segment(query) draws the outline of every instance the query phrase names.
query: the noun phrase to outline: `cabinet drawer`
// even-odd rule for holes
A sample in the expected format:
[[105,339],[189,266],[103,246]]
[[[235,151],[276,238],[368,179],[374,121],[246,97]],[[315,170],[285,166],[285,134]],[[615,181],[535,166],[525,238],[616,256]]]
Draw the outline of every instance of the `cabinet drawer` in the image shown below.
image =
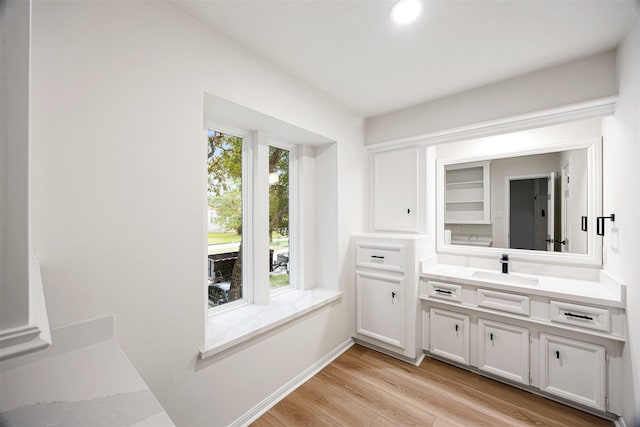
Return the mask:
[[518,314],[529,316],[530,312],[530,306],[529,297],[521,295],[506,293],[483,289],[477,289],[477,306]]
[[427,293],[429,297],[438,298],[458,302],[462,302],[462,286],[453,284],[440,282],[429,280],[427,283]]
[[610,314],[608,310],[604,308],[593,307],[573,304],[564,302],[554,301],[550,301],[550,320],[554,322],[558,322],[586,328],[609,332],[610,330]]
[[405,249],[403,245],[358,243],[356,249],[357,265],[397,271],[405,271],[406,262]]

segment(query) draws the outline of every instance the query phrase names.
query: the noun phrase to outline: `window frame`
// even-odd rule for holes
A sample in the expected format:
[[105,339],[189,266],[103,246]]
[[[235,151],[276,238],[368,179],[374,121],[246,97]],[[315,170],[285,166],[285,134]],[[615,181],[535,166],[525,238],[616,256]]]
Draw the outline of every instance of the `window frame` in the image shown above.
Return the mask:
[[[264,305],[265,299],[268,305],[273,297],[298,289],[303,289],[301,279],[304,275],[301,248],[303,247],[299,189],[301,176],[299,156],[302,150],[299,145],[277,139],[262,130],[251,131],[207,121],[205,128],[205,138],[210,130],[243,138],[242,157],[242,216],[243,298],[239,300],[215,307],[208,308],[208,290],[205,294],[207,311],[209,317],[254,304]],[[268,167],[270,146],[288,150],[289,154],[289,252],[290,260],[289,285],[271,290],[267,269],[267,276],[261,278],[256,263],[256,249],[269,245],[268,230],[264,230],[260,220],[253,219],[265,216],[268,229],[269,208],[268,197]],[[207,268],[208,244],[205,238],[205,268]],[[208,232],[207,215],[205,215],[205,237]],[[267,204],[260,203],[260,197],[266,197]],[[205,206],[208,195],[208,185],[206,189]],[[265,177],[260,177],[262,171],[266,171]],[[266,144],[266,151],[260,148]]]
[[[253,163],[253,136],[251,132],[243,129],[208,122],[205,129],[206,141],[208,147],[208,132],[212,131],[231,135],[242,138],[242,242],[242,257],[243,261],[242,280],[242,298],[238,300],[216,307],[208,307],[208,289],[206,289],[206,305],[209,315],[221,313],[239,308],[253,303],[253,278],[252,269],[244,269],[245,264],[253,265],[252,237],[253,231],[253,193],[252,173]],[[205,265],[208,272],[208,241],[205,237],[206,244]],[[205,224],[205,236],[208,235],[208,217]],[[207,183],[205,201],[208,201],[208,185]],[[208,180],[208,163],[206,173]],[[206,274],[206,281],[209,275]]]
[[[289,285],[274,289],[269,288],[270,296],[278,295],[298,288],[301,267],[303,263],[300,262],[299,254],[299,245],[300,241],[299,236],[300,228],[298,188],[299,176],[299,163],[297,160],[298,146],[294,144],[282,141],[272,137],[268,137],[268,146],[283,149],[289,151],[289,244]],[[267,217],[269,213],[267,209]]]

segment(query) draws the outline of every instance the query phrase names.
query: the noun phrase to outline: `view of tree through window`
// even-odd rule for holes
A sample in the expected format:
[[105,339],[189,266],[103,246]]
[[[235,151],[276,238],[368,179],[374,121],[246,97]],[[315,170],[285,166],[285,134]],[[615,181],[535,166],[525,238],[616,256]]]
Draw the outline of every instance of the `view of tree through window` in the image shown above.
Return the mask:
[[270,267],[270,288],[276,288],[290,285],[289,276],[289,163],[289,151],[281,148],[269,146],[269,215]]
[[243,295],[242,272],[242,154],[243,138],[235,135],[209,130],[208,135],[208,286],[209,306],[217,306],[241,299]]
[[[214,130],[208,130],[208,295],[210,308],[243,299],[243,265],[242,258],[243,236],[242,223],[243,202],[242,181],[251,177],[242,177],[242,154],[244,141],[242,137]],[[269,288],[279,288],[289,285],[289,170],[290,150],[269,146],[269,253],[263,256],[269,256]],[[257,286],[266,283],[266,277],[262,278],[256,277]]]

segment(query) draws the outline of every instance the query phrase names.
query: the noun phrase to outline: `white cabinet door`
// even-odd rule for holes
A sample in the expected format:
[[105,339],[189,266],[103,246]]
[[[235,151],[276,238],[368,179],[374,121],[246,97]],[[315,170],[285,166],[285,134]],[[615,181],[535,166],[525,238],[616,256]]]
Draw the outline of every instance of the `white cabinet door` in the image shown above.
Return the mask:
[[543,391],[604,411],[605,407],[605,348],[601,346],[566,338],[540,333],[541,361],[541,382],[540,387]]
[[479,319],[478,323],[479,333],[479,344],[478,369],[524,384],[529,385],[529,330],[523,328],[483,319]]
[[373,273],[358,271],[356,281],[357,303],[357,332],[374,339],[404,349],[404,305],[403,301],[404,277],[399,275]]
[[469,316],[435,308],[430,308],[430,343],[429,348],[431,353],[465,365],[469,365]]
[[419,232],[419,213],[420,148],[410,148],[401,150],[373,154],[373,169],[374,189],[373,200],[374,209],[373,230]]

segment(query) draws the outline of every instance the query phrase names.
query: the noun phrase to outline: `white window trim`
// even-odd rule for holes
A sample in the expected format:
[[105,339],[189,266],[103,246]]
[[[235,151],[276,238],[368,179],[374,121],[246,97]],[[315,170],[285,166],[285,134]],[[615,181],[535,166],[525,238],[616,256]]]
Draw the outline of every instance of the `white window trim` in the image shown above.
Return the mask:
[[[273,299],[282,294],[298,289],[308,289],[303,282],[304,275],[303,260],[302,200],[300,198],[300,189],[302,176],[300,156],[302,152],[300,146],[271,137],[264,131],[259,130],[253,132],[208,121],[206,125],[206,131],[211,130],[233,135],[243,138],[243,177],[242,181],[243,203],[243,266],[251,266],[251,268],[243,268],[243,299],[217,307],[207,308],[207,317],[220,315],[250,305],[271,305]],[[268,264],[261,255],[267,251],[269,246],[268,231],[268,215],[269,209],[268,182],[266,178],[268,174],[269,146],[289,150],[289,249],[291,262],[290,267],[290,286],[274,289],[270,289],[268,277]]]
[[[253,233],[253,182],[250,178],[253,173],[253,144],[252,133],[242,129],[221,125],[216,123],[208,122],[205,131],[205,135],[211,130],[240,137],[243,139],[242,150],[242,225],[242,236],[243,244],[242,251],[243,265],[253,265],[253,241],[252,237]],[[253,303],[254,299],[254,285],[253,269],[243,269],[242,285],[243,289],[243,299],[229,303],[219,307],[208,308],[207,300],[205,302],[209,315],[213,315],[222,313],[242,307]],[[205,222],[205,237],[208,232],[208,224]],[[208,259],[208,243],[206,243],[207,248],[205,254]],[[205,200],[206,201],[208,197],[208,188],[207,186]],[[207,265],[208,260],[205,260],[205,265]],[[207,294],[204,298],[208,298]]]

